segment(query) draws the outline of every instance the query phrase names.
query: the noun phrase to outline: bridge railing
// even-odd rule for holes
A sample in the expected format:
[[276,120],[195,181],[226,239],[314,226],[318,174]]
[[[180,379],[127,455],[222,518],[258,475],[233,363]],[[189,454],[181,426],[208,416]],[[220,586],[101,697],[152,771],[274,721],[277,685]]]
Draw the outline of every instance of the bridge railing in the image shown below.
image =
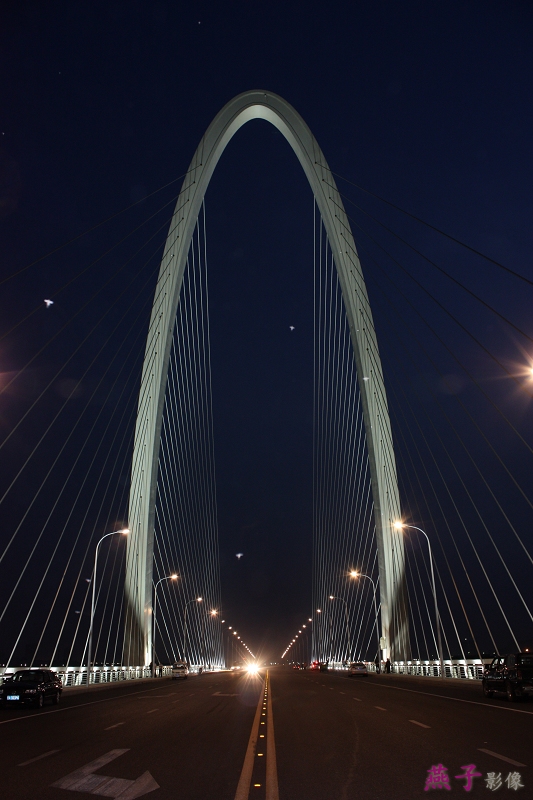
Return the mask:
[[[469,680],[480,680],[483,676],[484,666],[493,659],[444,659],[445,678],[449,678]],[[428,677],[442,677],[439,660],[413,660],[409,661],[392,662],[390,666],[391,673],[405,675]],[[330,668],[337,670],[348,670],[348,664],[340,662],[330,662]],[[376,666],[374,662],[365,662],[368,671],[376,672]],[[381,671],[385,672],[385,664],[381,663]]]
[[[94,667],[90,674],[90,684],[102,684],[130,680],[136,680],[151,677],[151,667],[128,667],[110,666],[108,667]],[[87,685],[87,668],[51,666],[45,668],[52,670],[58,674],[64,687],[82,686]],[[27,665],[7,668],[0,666],[0,679],[19,670],[28,669]],[[173,669],[169,664],[165,666],[156,667],[156,677],[170,677]],[[192,664],[189,669],[190,674],[198,673],[201,666]],[[206,672],[219,671],[222,667],[201,668]],[[32,667],[36,670],[40,667]]]
[[[111,666],[109,667],[94,667],[90,673],[90,684],[100,684],[152,677],[150,667],[123,667]],[[58,674],[64,687],[87,685],[87,668],[71,667],[67,668],[50,666],[45,668],[52,670]],[[18,670],[28,669],[27,665],[18,667],[0,668],[0,674],[3,679],[5,675],[12,674]],[[162,666],[161,668],[157,667],[157,676],[171,676],[171,666]]]

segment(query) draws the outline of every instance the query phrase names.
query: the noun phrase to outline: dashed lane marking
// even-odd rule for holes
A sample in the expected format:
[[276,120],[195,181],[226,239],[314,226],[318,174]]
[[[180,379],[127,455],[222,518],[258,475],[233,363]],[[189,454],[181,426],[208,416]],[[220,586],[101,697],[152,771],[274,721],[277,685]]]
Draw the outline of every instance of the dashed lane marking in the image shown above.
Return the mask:
[[159,710],[160,709],[157,708],[153,709],[145,713],[149,714],[153,713]]
[[409,720],[411,723],[426,729],[429,729],[431,726],[426,725],[415,720]]
[[338,693],[345,695],[345,693],[341,691]]
[[363,701],[359,698],[355,697],[353,697],[353,699],[359,702],[361,702]]
[[382,707],[376,706],[374,707],[379,710],[386,711],[386,709]]
[[45,758],[61,751],[59,749],[55,749],[42,754],[17,765],[20,767],[25,766]]
[[111,730],[125,724],[124,722],[120,722],[103,729],[106,730]]
[[478,751],[482,752],[504,761],[518,767],[525,767],[528,765],[521,763],[502,755],[487,749],[482,748],[478,748]]
[[[491,703],[468,700],[451,696],[441,695],[436,693],[418,690],[404,688],[402,687],[383,684],[380,680],[379,684],[380,688],[390,689],[429,696],[452,701],[482,706],[491,710],[501,710],[529,715],[533,715],[533,711],[528,711],[516,708],[511,708],[507,706],[499,705],[495,705]],[[378,683],[369,683],[368,686],[377,687]]]
[[91,701],[70,706],[65,706],[52,710],[35,713],[0,721],[0,725],[26,720],[36,717],[42,717],[46,715],[60,713],[83,707],[120,700],[133,696],[137,696],[147,690],[142,690],[134,692],[130,692],[110,698],[106,698],[99,700]]

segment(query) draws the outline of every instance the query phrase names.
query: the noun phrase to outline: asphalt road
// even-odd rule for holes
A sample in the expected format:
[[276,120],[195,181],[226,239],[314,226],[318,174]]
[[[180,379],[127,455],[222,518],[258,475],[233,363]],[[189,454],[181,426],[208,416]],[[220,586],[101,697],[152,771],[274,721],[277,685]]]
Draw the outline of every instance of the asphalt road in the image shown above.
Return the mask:
[[532,755],[533,729],[533,701],[510,704],[505,698],[485,700],[478,683],[383,676],[349,679],[345,674],[301,672],[279,667],[254,677],[225,673],[207,674],[178,682],[165,679],[81,691],[64,692],[59,708],[0,710],[0,739],[1,745],[0,800],[56,800],[104,796],[128,800],[143,796],[184,800],[354,800],[405,800],[433,796],[424,790],[429,768],[440,763],[448,769],[450,792],[462,797],[466,780],[456,780],[466,765],[475,764],[480,776],[474,778],[470,795],[489,797],[485,780],[489,773],[501,774],[502,786],[495,790],[499,796],[515,796],[505,781],[510,773],[518,773],[523,788],[516,790],[520,797],[533,799]]

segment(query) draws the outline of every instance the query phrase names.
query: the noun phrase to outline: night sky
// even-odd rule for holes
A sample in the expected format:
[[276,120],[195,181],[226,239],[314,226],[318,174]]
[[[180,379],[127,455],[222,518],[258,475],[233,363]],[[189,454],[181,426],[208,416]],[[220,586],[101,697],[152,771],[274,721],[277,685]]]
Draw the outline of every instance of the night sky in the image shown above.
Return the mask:
[[[58,295],[57,290],[165,203],[171,204],[132,239],[136,249],[161,227],[156,243],[160,248],[181,179],[151,197],[152,192],[182,176],[207,126],[226,101],[246,89],[267,89],[286,98],[306,120],[335,173],[406,210],[532,280],[532,9],[528,2],[477,2],[271,3],[69,2],[4,3],[0,16],[0,196],[1,280],[131,204],[129,211],[0,286],[0,337],[51,296],[55,306],[41,309],[0,342],[0,380],[5,384],[56,333],[56,340],[0,399],[0,434],[6,436],[50,380],[52,388],[0,455],[2,492],[117,323],[117,303],[132,309],[111,339],[131,351],[131,386],[140,367],[158,261],[130,267],[110,280],[118,261],[102,259]],[[223,609],[255,650],[276,659],[311,609],[313,325],[313,197],[296,159],[281,135],[264,121],[253,121],[234,137],[220,161],[206,195],[210,286],[214,414]],[[426,254],[531,337],[531,287],[340,179],[372,302],[398,448],[402,499],[413,523],[419,485],[407,475],[410,449],[400,431],[405,391],[427,436],[433,437],[420,409],[428,409],[443,439],[449,441],[444,412],[455,418],[467,450],[448,441],[466,484],[478,486],[477,463],[531,549],[531,509],[475,439],[456,401],[459,397],[486,432],[529,496],[533,497],[532,454],[512,437],[498,414],[484,405],[440,344],[434,342],[400,291],[438,331],[526,440],[532,443],[531,388],[522,374],[533,360],[533,343],[389,236],[355,206],[360,206]],[[35,457],[23,481],[0,508],[0,537],[7,542],[85,401],[89,398],[111,356],[103,356],[72,399],[58,430]],[[107,400],[96,399],[67,445],[65,455],[4,565],[9,577],[0,579],[3,606],[45,514],[98,410],[121,402],[106,376]],[[355,225],[370,232],[518,378],[502,378],[502,371]],[[493,531],[531,604],[531,567],[499,521]],[[4,626],[10,639],[39,572],[38,565],[25,578]],[[110,312],[92,342],[72,354],[98,316]],[[518,611],[516,627],[524,645],[531,637],[531,621]],[[61,566],[44,587],[39,603],[48,608]],[[473,488],[491,519],[494,512],[482,489]],[[45,538],[45,551],[53,548],[58,528],[52,525]],[[433,371],[418,345],[425,346],[443,373]],[[482,602],[491,614],[494,602],[487,589],[480,589]],[[494,622],[503,648],[508,642],[505,626]],[[457,478],[450,474],[451,495],[460,494]],[[66,510],[75,490],[69,488],[60,504]],[[502,570],[486,554],[494,580]],[[73,354],[67,369],[55,380],[56,370]],[[508,581],[500,589],[512,608]],[[466,553],[476,581],[479,565]],[[475,513],[464,510],[474,531]],[[123,466],[121,492],[129,478]]]

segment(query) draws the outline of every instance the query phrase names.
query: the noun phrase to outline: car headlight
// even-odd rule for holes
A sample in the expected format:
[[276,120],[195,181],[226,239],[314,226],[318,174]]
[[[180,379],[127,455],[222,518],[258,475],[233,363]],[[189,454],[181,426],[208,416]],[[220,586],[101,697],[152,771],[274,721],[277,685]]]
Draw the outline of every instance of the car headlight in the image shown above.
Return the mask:
[[32,694],[37,693],[37,689],[27,689],[23,692],[26,694]]

